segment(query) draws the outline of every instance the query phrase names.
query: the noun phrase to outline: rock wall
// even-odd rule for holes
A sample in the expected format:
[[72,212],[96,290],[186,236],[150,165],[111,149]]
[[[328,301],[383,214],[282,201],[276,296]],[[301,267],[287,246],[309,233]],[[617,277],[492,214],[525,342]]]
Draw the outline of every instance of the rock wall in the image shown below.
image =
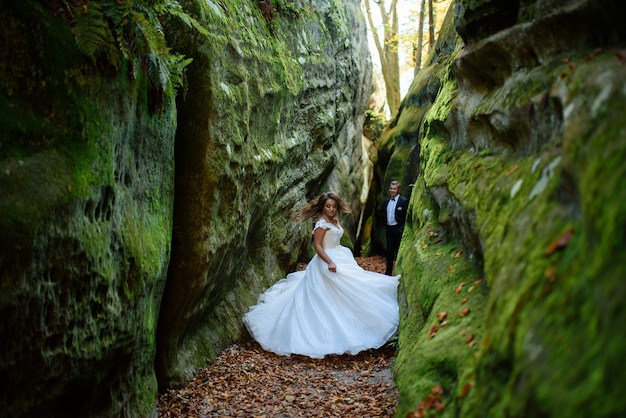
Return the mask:
[[[360,170],[361,150],[360,139],[371,74],[365,29],[358,2],[296,2],[291,13],[275,7],[273,20],[268,23],[261,19],[256,3],[234,1],[224,3],[206,16],[205,24],[211,35],[203,39],[180,33],[177,47],[194,61],[188,72],[189,92],[179,98],[179,127],[176,140],[176,191],[172,258],[159,321],[157,371],[161,387],[178,386],[190,379],[197,369],[213,358],[235,338],[246,338],[240,317],[256,300],[259,293],[294,267],[301,252],[307,260],[312,225],[289,221],[291,210],[319,193],[322,188],[333,188],[350,199],[364,180]],[[359,218],[360,200],[353,199],[354,220]]]
[[398,259],[398,271],[402,273],[399,348],[394,373],[401,396],[397,416],[421,416],[437,410],[437,416],[507,416],[511,417],[620,416],[626,412],[626,403],[618,391],[626,376],[620,364],[626,352],[624,290],[625,263],[619,261],[626,248],[626,212],[623,207],[626,146],[624,118],[626,69],[623,49],[626,39],[618,1],[504,2],[486,1],[458,1],[446,21],[433,61],[415,79],[398,116],[384,135],[388,142],[380,149],[389,166],[378,167],[381,184],[398,175],[412,187],[409,216]]
[[[245,336],[240,317],[267,285],[285,275],[308,249],[311,226],[289,221],[291,208],[331,187],[350,199],[363,183],[360,138],[371,75],[364,23],[357,2],[320,2],[182,1],[183,8],[206,28],[201,31],[180,23],[175,14],[154,13],[159,2],[92,3],[75,9],[72,2],[3,1],[0,58],[0,311],[3,319],[0,325],[0,416],[150,416],[154,411],[157,389],[183,383],[227,345]],[[184,87],[177,92],[164,84],[172,76],[161,54],[168,50],[194,60],[186,68]],[[129,20],[115,20],[124,13],[132,23],[119,32],[138,39],[109,38],[99,22],[125,24]],[[161,32],[167,39],[167,48],[147,53],[139,48],[155,46]],[[102,46],[115,41],[123,42],[125,55]],[[361,202],[355,197],[353,207],[357,219]],[[352,219],[345,219],[353,237]],[[83,18],[83,26],[71,23]]]
[[141,75],[132,83],[125,72],[99,71],[78,51],[68,20],[33,2],[2,2],[0,113],[0,313],[2,317],[0,324],[0,416],[95,416],[148,415],[154,408],[157,387],[154,368],[156,322],[170,254],[174,179],[173,153],[176,118],[173,96],[165,97],[160,114],[150,110],[147,82]]

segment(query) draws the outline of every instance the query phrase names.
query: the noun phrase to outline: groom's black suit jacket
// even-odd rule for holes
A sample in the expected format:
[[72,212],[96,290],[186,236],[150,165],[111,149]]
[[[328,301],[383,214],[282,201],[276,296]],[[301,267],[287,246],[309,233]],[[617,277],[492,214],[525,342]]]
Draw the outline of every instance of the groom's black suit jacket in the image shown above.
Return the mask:
[[[408,199],[407,199],[399,195],[398,194],[395,212],[395,218],[399,228],[402,230],[404,229],[408,205]],[[386,224],[386,212],[387,206],[390,202],[390,198],[386,198],[384,205],[385,226]]]

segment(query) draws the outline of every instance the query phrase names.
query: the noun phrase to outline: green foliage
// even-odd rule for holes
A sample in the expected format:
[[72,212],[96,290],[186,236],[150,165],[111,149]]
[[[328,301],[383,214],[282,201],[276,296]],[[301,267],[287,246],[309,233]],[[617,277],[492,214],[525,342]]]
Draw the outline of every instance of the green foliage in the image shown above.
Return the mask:
[[370,140],[374,143],[377,143],[380,139],[383,132],[387,125],[386,116],[385,114],[376,112],[369,109],[365,111],[365,116],[363,126],[363,134]]
[[276,9],[279,14],[287,19],[296,20],[300,18],[303,12],[303,8],[295,4],[294,0],[275,0]]
[[100,3],[94,3],[91,7],[87,8],[83,13],[78,13],[74,15],[72,30],[79,50],[94,61],[101,53],[105,53],[110,63],[118,70],[120,65],[118,57],[115,48],[115,40],[109,26],[106,21]]
[[179,1],[168,1],[164,0],[158,3],[153,6],[156,12],[162,15],[167,15],[179,19],[189,27],[195,29],[200,33],[204,35],[208,35],[208,31],[195,19],[186,13],[178,2]]
[[132,65],[131,75],[135,80],[141,72],[149,81],[152,103],[157,109],[161,105],[165,94],[173,94],[175,90],[183,84],[185,67],[192,61],[179,55],[172,53],[166,42],[162,21],[174,17],[202,34],[209,34],[198,21],[186,13],[178,1],[166,0],[151,1],[147,0],[135,0],[120,2],[113,0],[107,0],[100,2],[91,1],[76,9],[72,15],[72,28],[79,50],[95,63],[104,56],[107,63],[119,71],[121,67],[121,59],[127,59]]
[[286,20],[295,21],[301,18],[306,12],[308,10],[296,4],[294,0],[257,0],[258,5],[271,33],[275,35],[280,27],[280,24],[277,18],[282,18]]
[[399,338],[397,334],[393,336],[385,343],[384,348],[386,348],[394,350],[394,351],[398,349],[399,343]]

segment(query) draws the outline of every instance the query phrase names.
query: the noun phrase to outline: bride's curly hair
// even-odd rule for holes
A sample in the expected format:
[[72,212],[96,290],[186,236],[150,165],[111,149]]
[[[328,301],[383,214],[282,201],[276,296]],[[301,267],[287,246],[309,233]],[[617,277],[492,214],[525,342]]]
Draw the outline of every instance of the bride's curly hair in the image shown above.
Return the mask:
[[332,199],[337,203],[337,215],[340,215],[344,213],[352,213],[349,204],[335,192],[326,192],[313,199],[303,206],[296,208],[292,217],[294,220],[305,220],[311,218],[317,220],[323,213],[324,206],[327,200]]

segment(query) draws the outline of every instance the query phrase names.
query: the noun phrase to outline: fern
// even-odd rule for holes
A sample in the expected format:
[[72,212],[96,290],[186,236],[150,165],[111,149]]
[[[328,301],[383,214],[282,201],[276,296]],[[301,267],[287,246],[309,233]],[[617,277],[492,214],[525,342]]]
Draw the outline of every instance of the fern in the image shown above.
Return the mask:
[[124,20],[126,20],[134,5],[134,1],[128,1],[118,2],[114,0],[105,0],[101,2],[104,9],[104,13],[111,22],[114,28],[119,28],[124,26]]
[[128,60],[131,64],[131,77],[135,80],[142,71],[149,81],[151,101],[157,104],[157,109],[163,102],[165,92],[173,93],[184,84],[184,69],[190,64],[191,60],[172,53],[167,45],[160,17],[173,17],[202,34],[207,35],[208,31],[195,19],[186,13],[177,0],[104,0],[100,2],[87,1],[80,10],[76,9],[72,19],[72,28],[79,50],[95,62],[103,54],[109,63],[119,72],[121,58]]
[[198,21],[186,13],[181,6],[178,1],[165,1],[165,2],[155,5],[155,10],[159,13],[171,16],[179,19],[189,27],[195,29],[200,33],[204,35],[208,35],[209,33]]
[[186,58],[182,55],[174,54],[170,56],[170,79],[172,87],[176,89],[185,85],[184,81],[184,72],[186,67],[192,62],[192,58]]
[[131,17],[133,37],[139,46],[138,51],[141,55],[149,55],[153,53],[157,53],[167,48],[166,41],[162,29],[161,24],[154,12],[151,9],[138,5],[133,8],[131,13]]
[[170,82],[170,64],[168,59],[160,54],[152,53],[148,55],[149,61],[148,72],[149,80],[152,86],[156,86],[161,90],[166,91]]
[[85,10],[80,12],[74,13],[72,23],[74,36],[79,50],[94,61],[100,53],[107,53],[110,45],[114,43],[114,39],[110,28],[105,20],[101,7],[98,3],[93,3]]

